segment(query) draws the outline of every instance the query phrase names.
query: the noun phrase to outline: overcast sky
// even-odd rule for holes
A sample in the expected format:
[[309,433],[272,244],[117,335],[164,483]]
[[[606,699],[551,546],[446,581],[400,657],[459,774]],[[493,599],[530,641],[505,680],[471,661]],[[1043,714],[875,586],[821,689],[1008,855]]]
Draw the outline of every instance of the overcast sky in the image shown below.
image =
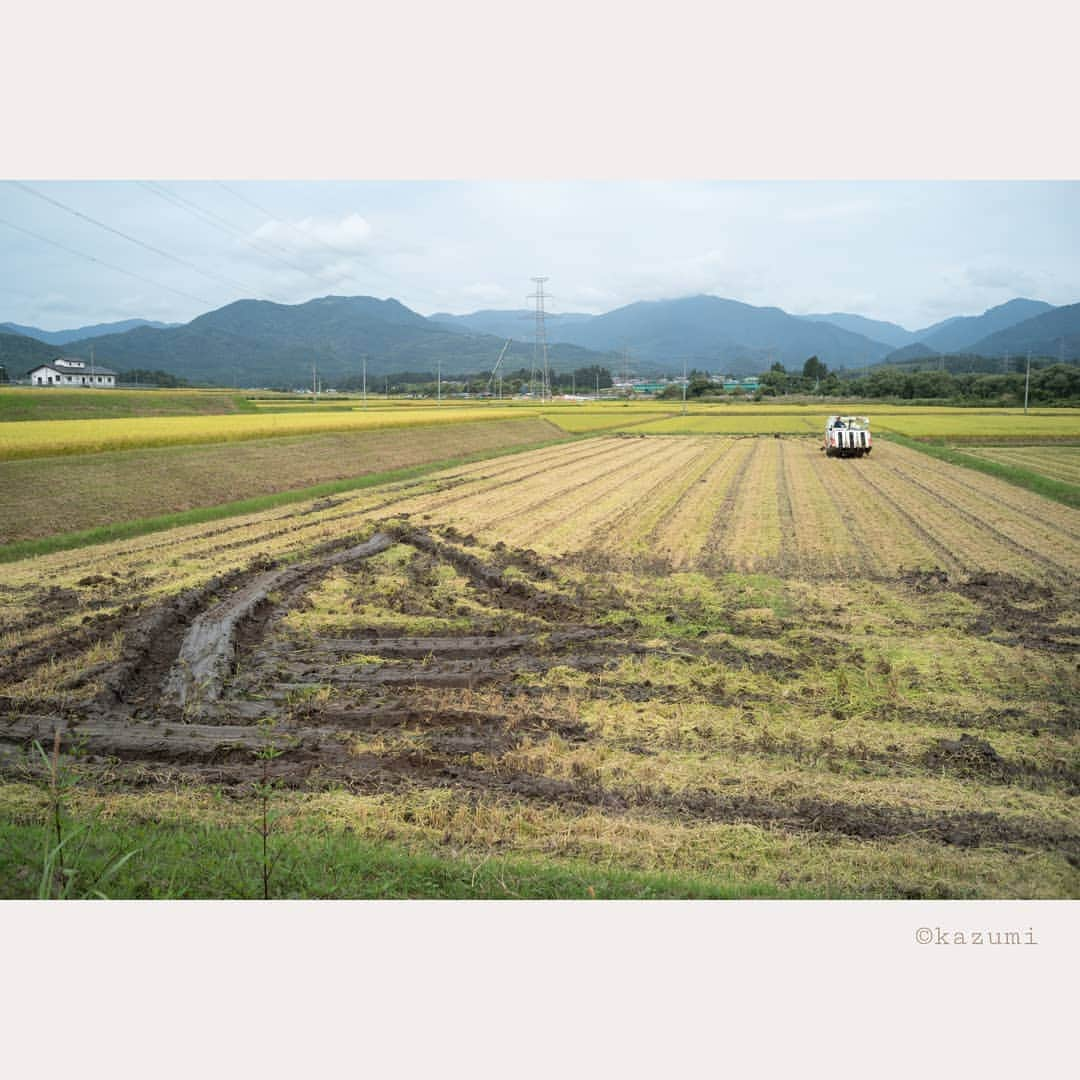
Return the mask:
[[233,182],[70,182],[32,182],[26,186],[133,239],[114,234],[10,182],[0,183],[0,319],[52,330],[134,317],[179,322],[246,296],[295,303],[326,294],[392,296],[423,314],[525,306],[532,275],[548,275],[553,311],[601,312],[635,301],[707,293],[797,313],[846,311],[891,321],[915,329],[954,314],[973,314],[1019,295],[1061,304],[1080,301],[1080,183],[1006,182]]

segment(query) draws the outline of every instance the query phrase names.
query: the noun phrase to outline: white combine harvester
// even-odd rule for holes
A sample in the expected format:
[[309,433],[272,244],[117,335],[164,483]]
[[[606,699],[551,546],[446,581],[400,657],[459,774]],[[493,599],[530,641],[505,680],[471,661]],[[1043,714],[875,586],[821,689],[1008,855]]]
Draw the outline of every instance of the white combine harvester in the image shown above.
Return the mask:
[[860,457],[871,452],[872,446],[869,418],[864,416],[854,416],[832,415],[828,419],[822,448],[828,457]]

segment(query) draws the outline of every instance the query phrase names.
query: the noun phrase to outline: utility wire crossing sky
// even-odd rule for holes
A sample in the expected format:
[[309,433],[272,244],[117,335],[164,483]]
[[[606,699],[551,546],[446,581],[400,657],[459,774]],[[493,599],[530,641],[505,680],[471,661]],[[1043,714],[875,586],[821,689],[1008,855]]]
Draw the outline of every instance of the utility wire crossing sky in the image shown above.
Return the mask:
[[1061,305],[1080,301],[1080,182],[281,182],[139,181],[6,182],[0,186],[0,320],[56,329],[129,318],[182,322],[238,299],[253,298],[293,304],[326,294],[392,296],[423,314],[526,307],[531,277],[550,277],[552,312],[603,312],[632,302],[707,293],[799,314],[849,312],[918,328],[953,315],[974,314],[1020,295]]

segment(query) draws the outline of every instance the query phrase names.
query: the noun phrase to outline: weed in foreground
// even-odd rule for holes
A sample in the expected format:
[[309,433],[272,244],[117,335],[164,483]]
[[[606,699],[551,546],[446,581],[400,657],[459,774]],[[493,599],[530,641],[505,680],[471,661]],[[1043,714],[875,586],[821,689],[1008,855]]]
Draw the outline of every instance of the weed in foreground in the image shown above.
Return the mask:
[[65,804],[65,794],[77,784],[78,776],[74,766],[62,764],[60,758],[61,732],[56,729],[51,756],[36,739],[33,745],[44,762],[49,774],[49,796],[37,899],[108,899],[102,888],[138,852],[137,848],[108,860],[91,876],[92,871],[89,848],[96,819],[92,818],[82,825],[71,827]]

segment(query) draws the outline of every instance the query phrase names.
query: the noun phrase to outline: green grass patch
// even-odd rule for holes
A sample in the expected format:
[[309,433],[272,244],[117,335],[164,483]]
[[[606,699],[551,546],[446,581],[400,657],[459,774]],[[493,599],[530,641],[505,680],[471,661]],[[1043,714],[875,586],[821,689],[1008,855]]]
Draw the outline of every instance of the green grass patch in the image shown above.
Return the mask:
[[1045,497],[1074,508],[1080,507],[1080,486],[1075,485],[1014,466],[977,457],[952,448],[941,442],[934,442],[912,439],[894,432],[879,436],[943,461],[994,476],[1016,486],[1025,488]]
[[[483,852],[468,853],[413,850],[399,844],[363,839],[343,828],[314,820],[274,834],[268,839],[273,866],[270,884],[270,898],[405,899],[652,899],[823,898],[824,893],[664,873],[633,871],[575,861],[531,859]],[[261,837],[252,823],[160,822],[97,819],[87,816],[70,819],[69,828],[88,826],[91,832],[81,855],[80,873],[88,882],[123,855],[134,852],[102,889],[110,899],[233,899],[262,897]],[[44,822],[0,821],[0,899],[37,898],[44,847],[51,837]]]

